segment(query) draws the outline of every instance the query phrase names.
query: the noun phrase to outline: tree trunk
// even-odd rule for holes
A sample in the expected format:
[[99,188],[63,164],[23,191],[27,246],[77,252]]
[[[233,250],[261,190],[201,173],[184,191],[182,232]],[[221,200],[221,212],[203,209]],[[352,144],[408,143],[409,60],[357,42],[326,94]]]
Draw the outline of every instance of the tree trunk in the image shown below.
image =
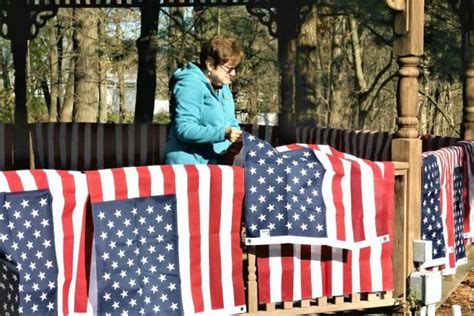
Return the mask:
[[134,121],[137,123],[152,123],[153,117],[156,83],[156,67],[157,43],[156,37],[158,29],[158,22],[160,5],[158,1],[152,0],[145,0],[140,8],[141,14],[141,32],[140,37],[137,41],[138,55],[137,93],[136,100]]
[[[107,107],[107,64],[104,44],[105,33],[106,35],[105,22],[100,18],[98,27],[99,49],[99,74],[98,72],[99,78],[99,123],[107,123],[108,108]],[[105,20],[105,15],[103,17]]]
[[308,11],[304,22],[302,23],[298,37],[298,45],[296,71],[295,111],[297,116],[298,125],[312,125],[321,123],[323,119],[318,117],[320,111],[317,105],[317,93],[316,89],[317,85],[318,56],[317,45],[317,25],[318,13],[316,4],[309,4],[307,9]]
[[330,127],[339,128],[343,128],[344,111],[342,101],[343,103],[343,93],[342,88],[344,79],[343,62],[343,52],[342,43],[345,18],[343,17],[336,17],[332,24],[332,36],[331,61],[332,59],[330,78],[329,115],[329,123]]
[[75,35],[75,50],[77,54],[77,58],[75,66],[75,107],[74,120],[77,122],[96,122],[98,117],[99,96],[98,85],[98,72],[97,54],[98,24],[97,17],[93,9],[75,9],[76,26]]
[[[120,117],[119,122],[125,122],[127,114],[126,102],[126,98],[125,92],[126,94],[124,74],[123,55],[119,54],[115,61],[115,65],[118,83],[119,91],[119,105]],[[118,50],[121,46],[122,37],[121,20],[121,16],[117,11],[114,16],[115,30],[115,46]]]
[[170,7],[170,20],[168,32],[169,40],[175,43],[169,50],[168,59],[168,75],[171,76],[178,67],[182,64],[184,60],[183,55],[184,31],[183,33],[184,19],[184,7]]
[[50,65],[50,94],[49,117],[49,122],[57,122],[58,116],[58,107],[59,87],[60,83],[59,80],[59,76],[58,43],[58,39],[56,29],[56,23],[57,19],[53,18],[51,21],[49,41],[50,41],[50,59],[49,57]]
[[75,83],[75,58],[71,58],[69,66],[69,73],[64,95],[63,100],[63,104],[61,108],[60,119],[61,122],[73,122],[74,93]]

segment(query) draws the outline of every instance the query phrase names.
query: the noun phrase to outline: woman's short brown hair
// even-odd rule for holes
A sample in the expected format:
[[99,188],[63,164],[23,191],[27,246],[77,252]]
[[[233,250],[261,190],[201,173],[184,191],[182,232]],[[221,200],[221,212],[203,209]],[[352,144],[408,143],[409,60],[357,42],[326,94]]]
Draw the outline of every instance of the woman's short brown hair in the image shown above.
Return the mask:
[[234,38],[221,35],[216,35],[208,41],[204,43],[201,48],[200,57],[200,64],[202,68],[206,68],[206,62],[209,60],[214,67],[222,65],[230,61],[235,65],[239,64],[243,58],[244,55],[236,40]]

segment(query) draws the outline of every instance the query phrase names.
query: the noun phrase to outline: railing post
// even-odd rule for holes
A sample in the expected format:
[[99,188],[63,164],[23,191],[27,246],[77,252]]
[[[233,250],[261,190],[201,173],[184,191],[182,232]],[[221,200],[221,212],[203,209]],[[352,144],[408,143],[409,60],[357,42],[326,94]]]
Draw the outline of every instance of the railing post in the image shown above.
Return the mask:
[[257,288],[256,263],[256,247],[252,246],[248,246],[248,253],[247,251],[248,257],[248,278],[247,291],[248,299],[247,303],[248,307],[248,313],[257,312],[258,308],[258,292]]
[[[395,280],[400,279],[405,281],[409,273],[414,270],[413,251],[413,240],[420,238],[421,224],[420,220],[421,204],[421,162],[422,144],[418,137],[418,81],[420,56],[423,54],[424,0],[386,0],[387,5],[395,12],[394,29],[396,37],[393,44],[394,52],[397,57],[399,65],[399,75],[397,101],[399,138],[392,141],[392,160],[410,163],[407,175],[407,210],[405,221],[396,216],[395,231],[404,231],[398,226],[406,224],[405,269],[395,269],[395,271],[406,275],[394,275]],[[404,254],[394,253],[394,265],[398,265],[396,257]],[[401,291],[396,289],[398,296],[405,291],[403,286]]]

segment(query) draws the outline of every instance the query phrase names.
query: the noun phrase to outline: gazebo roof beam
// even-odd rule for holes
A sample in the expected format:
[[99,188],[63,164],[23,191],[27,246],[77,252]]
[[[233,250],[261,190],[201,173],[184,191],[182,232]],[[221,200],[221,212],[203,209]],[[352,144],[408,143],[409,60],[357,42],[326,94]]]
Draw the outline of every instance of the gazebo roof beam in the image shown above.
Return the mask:
[[[47,10],[53,8],[86,8],[109,7],[120,7],[124,8],[139,7],[147,0],[26,0],[26,5],[34,10]],[[156,0],[163,7],[174,7],[179,6],[183,7],[188,6],[232,6],[236,5],[259,6],[267,7],[270,6],[277,6],[281,0]],[[0,0],[0,9],[8,9],[15,0]],[[296,0],[295,3],[298,2],[307,2],[307,0]]]

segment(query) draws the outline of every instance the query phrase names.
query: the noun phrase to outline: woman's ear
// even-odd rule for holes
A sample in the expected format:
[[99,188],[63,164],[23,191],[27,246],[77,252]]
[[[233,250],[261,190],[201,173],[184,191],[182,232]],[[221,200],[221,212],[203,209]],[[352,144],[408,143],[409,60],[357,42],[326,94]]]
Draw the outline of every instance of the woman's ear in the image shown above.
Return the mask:
[[216,70],[215,69],[215,68],[213,64],[213,61],[209,59],[207,60],[206,61],[206,67],[208,71]]

